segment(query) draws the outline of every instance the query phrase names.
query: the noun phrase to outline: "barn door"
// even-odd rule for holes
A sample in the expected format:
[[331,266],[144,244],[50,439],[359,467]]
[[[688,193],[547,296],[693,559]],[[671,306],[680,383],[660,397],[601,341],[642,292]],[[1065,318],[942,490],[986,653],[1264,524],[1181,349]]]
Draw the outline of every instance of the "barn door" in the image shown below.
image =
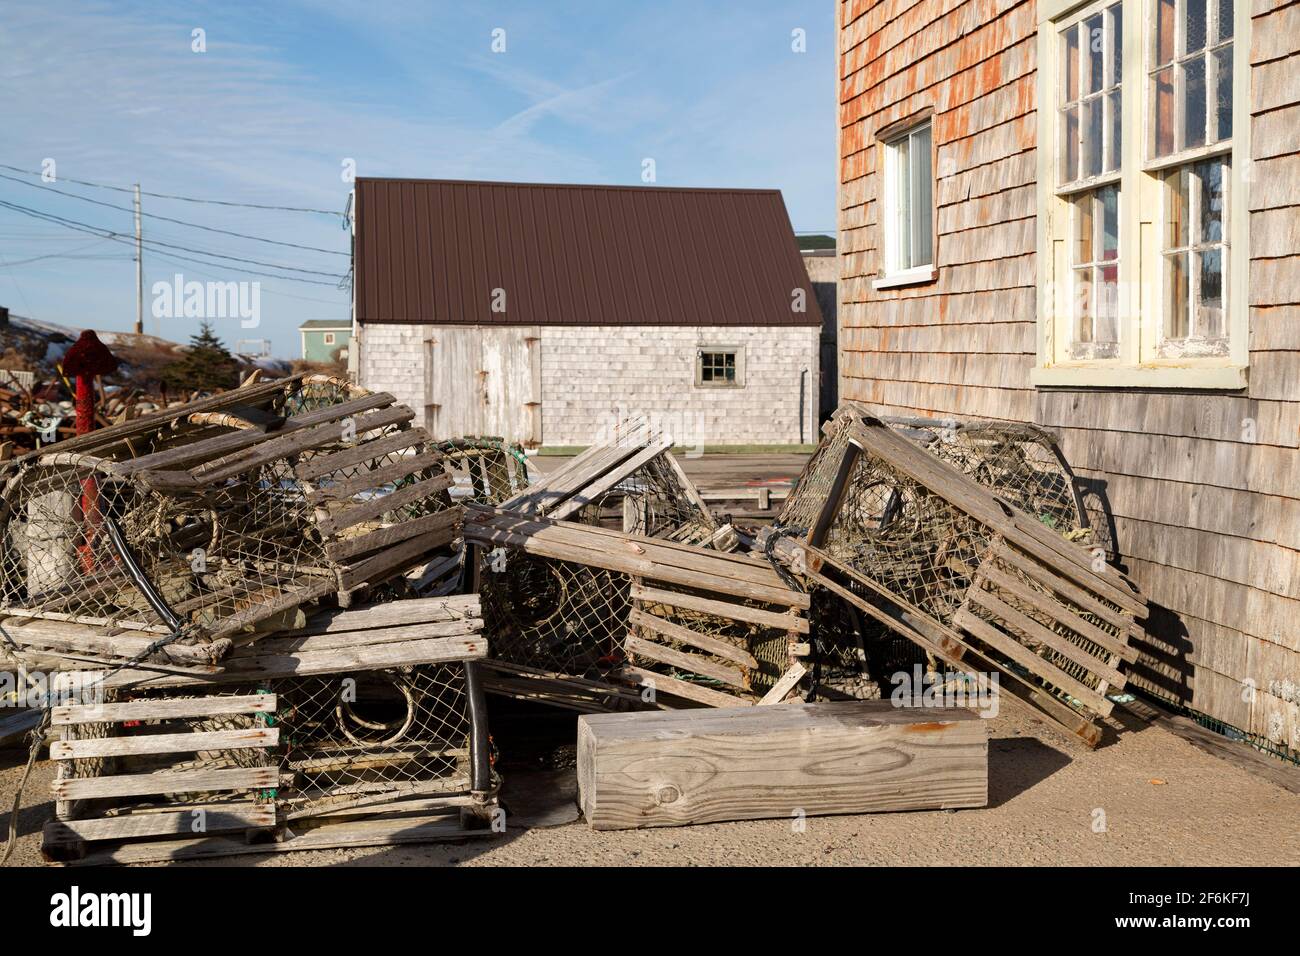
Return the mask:
[[499,436],[527,447],[536,447],[541,444],[540,374],[541,344],[538,329],[527,327],[482,329],[481,350],[481,387],[484,434]]
[[440,439],[470,436],[498,436],[531,448],[541,444],[541,409],[540,402],[541,344],[538,329],[529,327],[466,327],[435,327],[426,341],[425,367],[426,395],[425,424],[433,436]]

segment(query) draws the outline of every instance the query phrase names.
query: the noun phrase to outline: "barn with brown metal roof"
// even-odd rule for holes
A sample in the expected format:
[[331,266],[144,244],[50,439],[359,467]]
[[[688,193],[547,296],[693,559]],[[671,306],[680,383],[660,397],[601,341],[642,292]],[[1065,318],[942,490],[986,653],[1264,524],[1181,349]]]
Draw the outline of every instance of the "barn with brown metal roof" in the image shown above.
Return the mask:
[[360,178],[355,183],[353,267],[357,346],[351,351],[352,368],[363,386],[390,392],[423,413],[423,422],[438,438],[498,434],[532,447],[588,445],[623,416],[644,414],[681,443],[718,445],[802,443],[816,441],[821,315],[779,190],[560,185]]

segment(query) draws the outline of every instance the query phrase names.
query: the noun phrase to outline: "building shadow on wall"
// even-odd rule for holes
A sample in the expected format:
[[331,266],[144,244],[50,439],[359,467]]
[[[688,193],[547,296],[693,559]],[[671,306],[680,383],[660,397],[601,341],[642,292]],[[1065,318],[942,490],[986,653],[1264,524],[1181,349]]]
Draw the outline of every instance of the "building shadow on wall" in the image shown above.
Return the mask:
[[[1174,611],[1152,601],[1148,598],[1149,616],[1143,624],[1144,634],[1131,642],[1139,649],[1139,659],[1128,668],[1130,690],[1136,689],[1165,700],[1183,704],[1190,704],[1192,665],[1189,660],[1192,647],[1186,626]],[[1097,544],[1106,550],[1108,562],[1128,576],[1132,570],[1125,564],[1114,516],[1107,493],[1107,480],[1099,478],[1083,478],[1076,475],[1075,480]]]

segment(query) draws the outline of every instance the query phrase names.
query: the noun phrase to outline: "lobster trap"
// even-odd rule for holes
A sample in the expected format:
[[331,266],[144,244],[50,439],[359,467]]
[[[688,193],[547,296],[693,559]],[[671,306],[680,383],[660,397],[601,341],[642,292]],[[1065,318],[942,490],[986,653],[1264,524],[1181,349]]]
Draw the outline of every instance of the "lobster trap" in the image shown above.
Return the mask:
[[149,660],[179,664],[213,664],[231,651],[234,640],[252,629],[275,630],[302,624],[301,607],[332,595],[346,606],[359,591],[399,598],[410,591],[401,574],[438,556],[458,533],[459,512],[447,495],[451,480],[423,430],[409,427],[413,413],[387,395],[366,393],[334,380],[297,378],[273,388],[252,385],[217,407],[208,399],[63,443],[50,452],[25,458],[0,489],[0,611],[14,618],[39,619],[41,626],[13,628],[19,642],[61,653],[76,649],[83,660]]
[[1106,694],[1124,687],[1120,664],[1137,657],[1128,640],[1140,630],[1134,619],[1145,616],[1145,603],[1120,573],[1094,566],[1094,556],[1039,520],[1019,512],[973,479],[872,418],[848,422],[838,450],[819,459],[832,477],[800,546],[780,554],[816,582],[923,650],[962,669],[1001,674],[1002,688],[1040,708],[1091,746],[1101,738],[1096,719],[1113,708]]
[[662,693],[671,707],[689,701],[721,705],[750,703],[775,688],[790,667],[790,655],[807,645],[791,636],[807,633],[807,595],[788,587],[766,561],[572,522],[524,518],[502,510],[471,509],[467,516],[465,539],[479,550],[477,581],[492,658],[486,663],[488,690],[588,711],[649,704]]

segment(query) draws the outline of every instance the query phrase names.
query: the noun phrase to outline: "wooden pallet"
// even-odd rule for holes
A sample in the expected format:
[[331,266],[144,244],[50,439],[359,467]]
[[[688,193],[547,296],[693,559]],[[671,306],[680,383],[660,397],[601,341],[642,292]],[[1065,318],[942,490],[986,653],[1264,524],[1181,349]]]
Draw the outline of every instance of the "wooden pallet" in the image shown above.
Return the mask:
[[[66,704],[53,707],[50,720],[61,736],[49,748],[57,769],[53,788],[57,818],[44,826],[42,852],[50,860],[83,856],[87,843],[233,831],[248,832],[276,827],[275,802],[260,795],[279,786],[279,772],[271,752],[279,741],[279,729],[266,724],[266,715],[275,713],[276,699],[273,693],[172,699],[144,699],[118,703]],[[248,726],[224,730],[193,731],[172,722],[186,718],[241,718],[247,718]],[[223,766],[203,759],[203,754],[249,750],[262,751],[261,766]],[[87,761],[125,770],[170,762],[160,769],[79,776],[76,771]],[[205,800],[177,799],[179,794],[205,794]],[[107,728],[117,735],[99,736]]]

